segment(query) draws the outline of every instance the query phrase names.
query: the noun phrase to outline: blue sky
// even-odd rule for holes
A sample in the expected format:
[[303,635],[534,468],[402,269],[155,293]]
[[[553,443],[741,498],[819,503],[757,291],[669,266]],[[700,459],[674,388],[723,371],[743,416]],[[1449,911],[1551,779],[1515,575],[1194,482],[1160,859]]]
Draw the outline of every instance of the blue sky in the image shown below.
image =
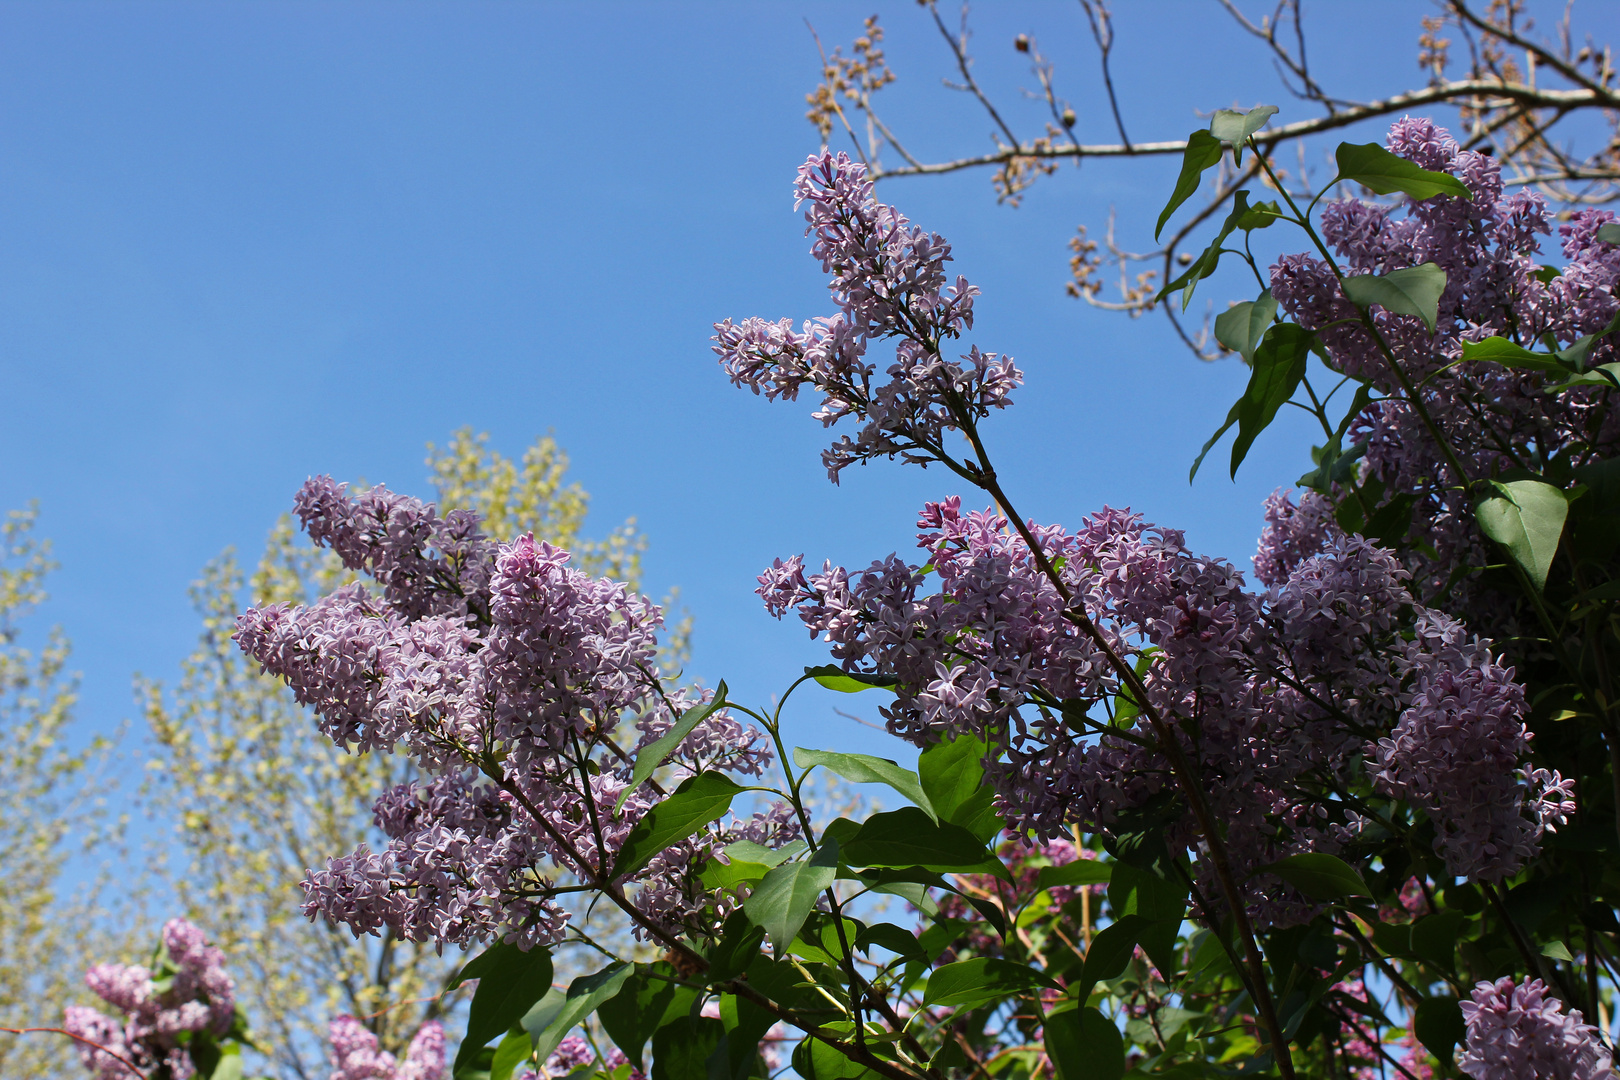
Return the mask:
[[[910,545],[916,508],[961,488],[948,476],[887,463],[848,471],[841,489],[825,481],[808,403],[771,405],[728,386],[709,353],[710,323],[726,316],[812,317],[830,308],[790,200],[792,170],[819,141],[801,115],[819,69],[806,18],[830,44],[851,39],[873,6],[802,1],[742,4],[3,4],[0,18],[0,508],[37,500],[63,566],[38,624],[60,623],[75,641],[85,731],[108,731],[133,715],[132,673],[171,680],[199,630],[186,590],[202,565],[230,544],[251,555],[306,475],[325,472],[427,494],[423,445],[472,424],[509,455],[553,429],[592,497],[595,532],[634,514],[649,536],[648,590],[679,588],[697,623],[693,674],[760,701],[825,654],[795,626],[771,621],[752,593],[754,574],[778,554],[859,564]],[[1182,351],[1157,315],[1137,322],[1065,298],[1066,242],[1077,223],[1100,229],[1114,206],[1126,242],[1145,246],[1176,162],[1088,162],[1039,183],[1019,210],[995,205],[987,173],[887,183],[879,194],[954,243],[958,269],[983,289],[973,343],[1015,356],[1028,381],[1015,407],[986,426],[1005,484],[1027,515],[1072,524],[1101,505],[1128,505],[1187,533],[1193,546],[1248,563],[1265,494],[1304,471],[1310,431],[1290,416],[1261,440],[1235,485],[1215,466],[1189,488],[1186,467],[1246,381],[1240,363],[1201,364]],[[1279,90],[1268,60],[1211,1],[1121,4],[1115,69],[1133,138],[1178,138],[1201,124],[1194,110],[1273,101],[1290,121],[1307,113]],[[1030,31],[1055,58],[1085,141],[1113,140],[1085,23],[1072,5],[995,3],[977,15],[979,76],[1029,132],[1040,114],[1018,91],[1034,83],[1011,38]],[[940,87],[949,57],[915,3],[881,4],[893,69],[887,117],[929,159],[984,151],[989,125],[963,96]],[[1373,95],[1418,81],[1414,46],[1426,4],[1360,2],[1311,9],[1318,76],[1347,96]],[[832,714],[826,693],[795,711],[793,742],[904,755],[903,748]],[[1225,270],[1202,294],[1219,302],[1251,296],[1252,284]],[[1620,9],[1590,6],[1584,16],[1599,40],[1613,37]]]

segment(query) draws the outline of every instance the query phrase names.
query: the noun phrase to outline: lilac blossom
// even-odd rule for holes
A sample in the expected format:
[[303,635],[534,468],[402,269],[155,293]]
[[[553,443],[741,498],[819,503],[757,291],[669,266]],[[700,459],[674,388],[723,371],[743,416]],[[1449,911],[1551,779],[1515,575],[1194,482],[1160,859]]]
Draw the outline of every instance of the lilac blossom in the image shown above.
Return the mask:
[[[325,476],[308,482],[296,500],[297,512],[316,541],[333,547],[349,567],[372,578],[345,586],[307,606],[272,605],[239,618],[235,641],[269,673],[284,679],[327,737],[356,753],[407,751],[422,771],[421,777],[380,795],[373,810],[386,845],[366,845],[310,870],[304,884],[306,915],[327,917],[362,935],[391,930],[408,940],[467,946],[496,938],[527,948],[559,941],[572,914],[555,901],[555,888],[576,881],[620,890],[648,918],[642,934],[701,929],[737,901],[700,885],[699,871],[717,848],[744,836],[762,843],[786,844],[796,831],[788,815],[769,807],[751,818],[732,817],[656,856],[629,880],[609,880],[621,844],[660,794],[648,782],[626,794],[633,752],[667,731],[678,715],[710,699],[710,691],[664,688],[656,669],[661,609],[623,584],[572,569],[568,552],[526,536],[501,544],[483,537],[473,514],[438,515],[433,506],[376,487],[354,496]],[[773,758],[761,734],[721,708],[708,715],[671,754],[665,776],[672,783],[707,769],[759,776]],[[619,745],[629,722],[633,747]]]
[[328,1039],[331,1062],[334,1068],[330,1080],[446,1080],[446,1042],[443,1027],[437,1020],[424,1023],[413,1038],[402,1061],[396,1059],[394,1055],[380,1049],[376,1035],[354,1017],[345,1015],[334,1019],[329,1023]]
[[[187,1045],[198,1035],[217,1039],[230,1033],[236,1020],[233,982],[224,969],[223,953],[209,944],[201,930],[184,919],[170,919],[162,928],[159,972],[143,966],[106,963],[94,965],[85,975],[86,986],[124,1016],[121,1021],[91,1008],[71,1006],[65,1010],[64,1029],[131,1062],[148,1074],[165,1067],[173,1080],[184,1080],[196,1072]],[[128,1075],[128,1067],[104,1051],[80,1043],[82,1063],[100,1079]]]
[[1517,985],[1511,977],[1477,984],[1470,1000],[1460,1003],[1466,1027],[1466,1044],[1457,1058],[1457,1068],[1476,1080],[1519,1080],[1530,1076],[1550,1080],[1608,1080],[1615,1075],[1609,1050],[1603,1044],[1596,1029],[1585,1022],[1579,1010],[1565,1011],[1561,1003],[1547,994],[1545,985],[1537,978]]
[[[954,360],[946,356],[947,344],[972,327],[975,287],[959,276],[950,284],[943,265],[951,259],[949,245],[942,237],[922,230],[889,205],[876,201],[866,167],[841,153],[812,155],[800,169],[794,191],[806,214],[813,255],[821,262],[838,314],[805,322],[797,332],[788,318],[775,323],[757,318],[715,324],[715,351],[733,383],[769,397],[794,400],[806,383],[824,396],[815,416],[829,427],[850,416],[863,424],[856,436],[844,435],[822,455],[834,483],[844,467],[876,457],[900,457],[920,464],[939,459],[945,432],[1006,406],[1023,377],[1010,359],[972,347]],[[894,358],[881,379],[867,353],[873,339],[896,338]]]

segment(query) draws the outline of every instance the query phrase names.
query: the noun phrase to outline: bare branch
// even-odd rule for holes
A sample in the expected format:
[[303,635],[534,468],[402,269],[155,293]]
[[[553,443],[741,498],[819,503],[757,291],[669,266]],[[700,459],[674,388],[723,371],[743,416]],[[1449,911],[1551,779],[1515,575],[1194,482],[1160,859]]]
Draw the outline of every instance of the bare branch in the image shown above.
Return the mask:
[[1121,115],[1110,69],[1110,57],[1113,41],[1112,17],[1105,0],[1080,0],[1094,39],[1099,49],[1103,76],[1107,94],[1121,142],[1128,150],[1131,146]]

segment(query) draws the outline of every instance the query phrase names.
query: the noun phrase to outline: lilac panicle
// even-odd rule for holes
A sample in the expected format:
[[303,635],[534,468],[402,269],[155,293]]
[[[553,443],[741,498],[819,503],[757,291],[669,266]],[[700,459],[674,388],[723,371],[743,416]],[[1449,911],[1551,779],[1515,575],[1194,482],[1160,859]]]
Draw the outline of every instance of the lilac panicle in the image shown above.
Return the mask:
[[1470,1000],[1460,1003],[1466,1027],[1466,1044],[1457,1058],[1458,1069],[1475,1080],[1611,1080],[1615,1076],[1610,1052],[1603,1044],[1596,1029],[1585,1022],[1579,1010],[1564,1011],[1561,1003],[1547,994],[1545,985],[1537,978],[1517,985],[1511,977],[1477,984]]
[[397,1061],[393,1055],[380,1049],[376,1036],[354,1017],[344,1015],[329,1022],[328,1039],[331,1064],[335,1067],[329,1080],[446,1080],[446,1040],[442,1025],[437,1021],[425,1022],[411,1041],[403,1061]]
[[[961,277],[948,284],[944,265],[951,257],[947,241],[912,224],[893,207],[876,200],[866,167],[843,154],[813,154],[800,169],[794,190],[800,205],[806,205],[812,255],[821,261],[838,314],[806,322],[798,332],[787,318],[775,323],[757,318],[715,324],[715,351],[733,383],[769,397],[794,400],[806,383],[823,395],[815,417],[829,427],[850,416],[863,424],[854,438],[844,435],[822,455],[833,482],[848,464],[884,456],[925,463],[937,459],[945,432],[1006,406],[1023,377],[1010,359],[972,347],[953,361],[945,356],[946,345],[972,326],[975,287]],[[894,359],[881,378],[867,354],[873,339],[896,338]]]
[[[309,871],[303,884],[306,915],[327,917],[362,935],[394,931],[408,940],[463,945],[500,938],[526,948],[558,941],[570,917],[553,892],[571,879],[603,884],[625,839],[658,796],[646,783],[617,806],[630,778],[629,752],[612,741],[628,719],[645,745],[706,696],[661,688],[656,670],[660,608],[621,583],[593,577],[569,566],[570,553],[525,535],[503,544],[483,537],[473,514],[438,515],[433,506],[375,487],[355,497],[325,476],[307,482],[295,505],[312,536],[373,580],[344,586],[308,606],[273,605],[239,618],[235,641],[266,670],[286,681],[328,738],[358,753],[403,750],[415,758],[423,777],[379,795],[373,811],[385,844],[367,844]],[[779,844],[792,839],[792,822],[772,818],[770,826],[731,818],[664,852],[630,880],[614,882],[655,924],[675,931],[691,920],[713,919],[737,899],[702,888],[696,872],[716,849],[742,836]],[[708,716],[672,753],[669,771],[681,777],[709,768],[759,776],[772,757],[760,734],[722,709]]]

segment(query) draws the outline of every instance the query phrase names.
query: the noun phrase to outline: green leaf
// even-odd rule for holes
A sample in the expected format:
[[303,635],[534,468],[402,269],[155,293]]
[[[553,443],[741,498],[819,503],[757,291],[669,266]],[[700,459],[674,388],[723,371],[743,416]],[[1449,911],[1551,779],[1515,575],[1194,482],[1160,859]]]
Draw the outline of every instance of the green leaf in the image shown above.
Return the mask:
[[1603,329],[1583,336],[1566,348],[1558,351],[1554,355],[1565,362],[1567,367],[1579,371],[1585,367],[1589,354],[1597,342],[1620,328],[1620,310]]
[[1242,398],[1232,406],[1224,423],[1205,443],[1191,466],[1189,473],[1189,484],[1192,483],[1202,462],[1209,451],[1239,419],[1242,405]]
[[963,827],[987,843],[1001,830],[1002,824],[993,807],[994,789],[985,783],[983,762],[989,751],[986,743],[971,733],[963,733],[952,739],[939,742],[922,752],[918,761],[918,773],[922,789],[936,813],[936,819]]
[[924,1003],[929,1005],[972,1008],[990,1001],[1032,992],[1042,988],[1056,988],[1057,984],[1045,975],[1026,965],[994,957],[977,957],[941,966],[929,976],[924,993]]
[[1220,109],[1215,112],[1209,126],[1210,132],[1214,137],[1232,148],[1234,155],[1234,165],[1241,165],[1242,148],[1246,140],[1263,126],[1271,117],[1280,111],[1276,106],[1262,105],[1246,111]]
[[1412,924],[1411,935],[1411,949],[1417,956],[1438,968],[1448,972],[1454,970],[1457,938],[1467,917],[1462,912],[1453,909],[1427,915]]
[[1596,240],[1613,245],[1620,245],[1620,223],[1610,221],[1600,226],[1596,234]]
[[793,1070],[801,1080],[864,1080],[877,1076],[864,1066],[852,1061],[839,1051],[818,1040],[805,1038],[798,1044],[792,1056]]
[[934,871],[975,871],[995,874],[1010,881],[1008,872],[979,839],[963,827],[948,822],[934,823],[918,808],[908,807],[871,817],[849,841],[844,850],[845,859],[853,867],[917,867]]
[[748,1080],[759,1057],[760,1042],[776,1020],[775,1016],[753,1001],[726,993],[720,997],[720,1018],[727,1034],[708,1060],[710,1080]]
[[585,1020],[603,1004],[617,996],[633,971],[630,964],[616,963],[594,974],[575,978],[568,988],[562,1007],[534,1040],[536,1057],[543,1062],[571,1030]]
[[1342,289],[1347,298],[1363,309],[1377,303],[1393,314],[1418,316],[1432,334],[1435,330],[1438,313],[1438,303],[1447,283],[1446,273],[1435,263],[1427,262],[1417,266],[1391,271],[1382,275],[1357,275],[1343,278]]
[[700,876],[701,883],[708,889],[733,889],[742,884],[750,884],[762,879],[771,867],[765,864],[734,859],[729,863],[722,863],[714,858],[705,864]]
[[533,1044],[528,1032],[521,1027],[514,1027],[503,1039],[496,1048],[488,1080],[510,1080],[519,1065],[526,1061],[532,1056]]
[[1413,1031],[1420,1043],[1445,1066],[1450,1067],[1453,1062],[1453,1050],[1465,1038],[1465,1024],[1457,1000],[1449,997],[1438,997],[1420,1000],[1415,1011]]
[[1505,338],[1494,336],[1478,342],[1462,342],[1462,360],[1467,361],[1487,361],[1510,367],[1540,371],[1559,376],[1571,375],[1572,367],[1560,361],[1554,354],[1533,352]]
[[1359,874],[1342,860],[1333,855],[1319,852],[1293,855],[1260,868],[1256,873],[1270,873],[1289,883],[1311,898],[1321,900],[1333,900],[1354,895],[1367,896],[1371,895]]
[[[643,1051],[648,1039],[668,1021],[688,1014],[699,993],[697,989],[638,972],[627,978],[618,995],[599,1006],[597,1015],[609,1037],[638,1069],[643,1068]],[[649,971],[672,977],[676,974],[667,963],[650,966]]]
[[1231,474],[1233,478],[1256,437],[1272,422],[1278,410],[1294,393],[1305,373],[1313,333],[1293,323],[1280,323],[1269,328],[1254,353],[1251,378],[1243,396],[1234,406],[1240,431],[1233,445],[1231,461]]
[[775,867],[808,847],[803,840],[796,840],[780,848],[767,848],[751,841],[741,840],[728,845],[720,850],[734,860],[762,864],[768,867]]
[[711,702],[688,708],[665,734],[642,749],[636,756],[630,782],[621,794],[614,808],[615,815],[621,812],[629,796],[646,781],[700,722],[726,705],[727,687],[722,679]]
[[1139,914],[1120,915],[1094,936],[1087,951],[1081,979],[1083,983],[1091,984],[1115,978],[1124,972],[1133,955],[1141,933],[1153,921]]
[[1056,1070],[1058,1080],[1119,1080],[1125,1073],[1125,1050],[1121,1033],[1114,1023],[1093,1007],[1085,1006],[1079,1009],[1047,1016],[1044,1028],[1045,1049]]
[[854,783],[880,783],[888,785],[937,821],[938,816],[924,791],[917,774],[900,766],[897,762],[875,756],[795,748],[794,761],[799,768],[807,770],[816,766],[821,766]]
[[1238,222],[1237,228],[1246,232],[1266,228],[1286,216],[1276,200],[1253,204]]
[[1224,242],[1237,227],[1249,210],[1247,203],[1248,190],[1239,190],[1233,194],[1233,209],[1225,220],[1215,238],[1179,277],[1167,283],[1154,298],[1157,303],[1179,288],[1183,290],[1181,307],[1184,312],[1189,305],[1197,282],[1211,275],[1217,269]]
[[1541,954],[1557,961],[1574,963],[1575,959],[1565,943],[1561,941],[1554,940],[1543,946],[1541,950]]
[[1180,924],[1186,911],[1188,892],[1186,883],[1122,862],[1115,862],[1111,871],[1108,898],[1115,915],[1136,914],[1152,920],[1169,920]]
[[707,1017],[680,1016],[660,1027],[653,1037],[652,1080],[709,1080],[708,1061],[725,1036],[721,1020]]
[[728,980],[746,971],[755,956],[759,954],[765,933],[763,928],[752,923],[745,912],[739,910],[731,913],[726,919],[720,940],[709,949],[707,956],[710,966],[707,978],[715,982]]
[[805,674],[825,688],[845,693],[856,693],[869,689],[892,689],[899,681],[892,677],[855,672],[851,673],[831,664],[815,667],[805,667]]
[[1198,130],[1189,135],[1181,169],[1172,196],[1159,217],[1155,231],[1155,242],[1172,215],[1197,189],[1201,181],[1202,172],[1219,162],[1222,152],[1221,142],[1206,130]]
[[538,947],[526,952],[503,942],[498,942],[465,966],[452,982],[454,987],[471,978],[480,980],[469,1010],[468,1025],[454,1064],[453,1074],[458,1075],[490,1041],[518,1024],[533,1005],[551,989],[552,965],[549,953]]
[[1597,386],[1607,389],[1620,388],[1620,362],[1610,362],[1596,367],[1559,384],[1548,388],[1549,394],[1581,386]]
[[1422,169],[1411,162],[1397,156],[1375,143],[1361,144],[1341,143],[1335,152],[1339,175],[1337,179],[1357,182],[1379,194],[1404,193],[1419,201],[1442,194],[1469,199],[1472,195],[1461,182],[1449,174]]
[[904,958],[916,958],[927,960],[926,954],[917,937],[911,931],[890,923],[879,923],[864,928],[857,937],[856,945],[864,951],[875,945]]
[[1078,886],[1105,883],[1109,881],[1115,864],[1087,859],[1079,859],[1074,862],[1063,865],[1042,868],[1037,875],[1036,884],[1037,889],[1046,889],[1056,886]]
[[823,845],[807,860],[791,862],[772,869],[744,903],[744,910],[751,922],[767,931],[778,958],[784,955],[823,891],[829,887],[836,878],[839,851],[837,841],[824,837]]
[[651,859],[670,846],[690,836],[706,824],[717,819],[728,810],[734,797],[745,790],[723,774],[707,771],[684,781],[673,793],[652,807],[633,828],[622,847],[611,877],[621,879],[641,870]]
[[1239,353],[1246,363],[1252,363],[1254,351],[1273,322],[1279,304],[1268,290],[1264,290],[1257,301],[1244,301],[1218,316],[1214,323],[1214,331],[1217,341],[1230,350]]
[[1537,590],[1543,588],[1562,535],[1568,512],[1568,497],[1566,492],[1544,481],[1524,479],[1505,482],[1488,481],[1489,492],[1476,506],[1476,518],[1484,534],[1504,547],[1516,563],[1522,568]]

